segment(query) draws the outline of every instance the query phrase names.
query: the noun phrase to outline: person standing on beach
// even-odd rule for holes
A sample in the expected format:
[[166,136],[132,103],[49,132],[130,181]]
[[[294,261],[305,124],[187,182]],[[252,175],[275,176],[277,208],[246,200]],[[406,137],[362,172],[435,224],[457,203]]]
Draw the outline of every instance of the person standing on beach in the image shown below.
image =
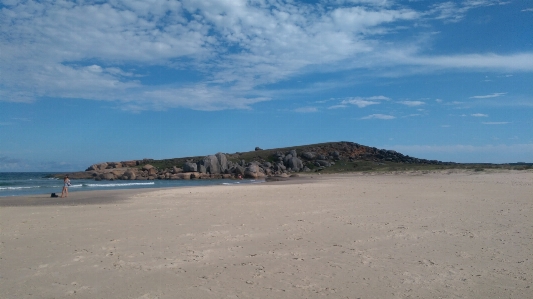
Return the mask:
[[68,196],[68,188],[71,184],[68,176],[65,176],[64,179],[64,185],[62,191],[62,193],[60,197],[63,198]]

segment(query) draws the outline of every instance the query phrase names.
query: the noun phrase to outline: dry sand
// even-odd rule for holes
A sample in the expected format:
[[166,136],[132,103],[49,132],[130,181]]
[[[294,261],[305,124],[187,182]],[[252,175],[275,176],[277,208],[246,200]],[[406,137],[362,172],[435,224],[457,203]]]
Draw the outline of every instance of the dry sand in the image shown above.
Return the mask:
[[364,175],[355,174],[320,176],[294,181],[235,186],[217,186],[141,191],[71,193],[69,199],[51,201],[43,197],[0,199],[1,250],[0,255],[0,298],[326,298],[533,298],[533,216],[531,212],[533,201],[533,172],[488,173],[468,172],[415,173]]

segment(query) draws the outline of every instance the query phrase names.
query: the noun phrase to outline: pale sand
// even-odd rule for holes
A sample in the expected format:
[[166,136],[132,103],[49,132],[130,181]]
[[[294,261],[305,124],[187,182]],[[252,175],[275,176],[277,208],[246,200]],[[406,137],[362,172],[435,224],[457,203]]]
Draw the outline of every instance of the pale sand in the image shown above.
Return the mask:
[[[70,193],[70,200],[59,204],[12,206],[14,199],[3,199],[1,210],[0,298],[482,298],[533,298],[533,214],[533,172],[477,173],[473,172],[443,173],[403,174],[314,176],[297,184],[283,182],[236,186],[217,186],[145,191]],[[29,202],[38,203],[40,198],[34,197]]]

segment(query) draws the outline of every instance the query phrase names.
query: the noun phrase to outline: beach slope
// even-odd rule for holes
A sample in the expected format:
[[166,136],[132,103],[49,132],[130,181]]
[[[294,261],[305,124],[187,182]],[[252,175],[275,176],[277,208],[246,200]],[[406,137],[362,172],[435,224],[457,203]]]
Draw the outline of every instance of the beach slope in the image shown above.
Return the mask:
[[446,171],[437,173],[350,174],[307,177],[299,180],[237,186],[217,186],[152,190],[101,191],[72,193],[68,200],[58,201],[37,197],[0,199],[0,298],[384,298],[532,298],[533,221],[532,216],[533,172],[482,172]]

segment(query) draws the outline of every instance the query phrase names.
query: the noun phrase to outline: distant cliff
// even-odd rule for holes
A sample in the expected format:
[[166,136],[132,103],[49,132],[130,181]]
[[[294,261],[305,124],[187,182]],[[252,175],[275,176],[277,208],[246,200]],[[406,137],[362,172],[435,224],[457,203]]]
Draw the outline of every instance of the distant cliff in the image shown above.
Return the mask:
[[393,165],[451,165],[455,163],[414,158],[391,150],[379,149],[350,142],[332,142],[326,143],[264,150],[256,146],[254,151],[230,154],[220,153],[203,157],[192,157],[157,160],[149,159],[115,162],[105,162],[92,165],[82,172],[69,173],[72,179],[118,180],[193,179],[235,178],[240,176],[246,178],[262,178],[267,176],[284,175],[299,172],[314,172],[323,171],[338,165],[349,166],[352,171],[361,170],[371,161],[374,165],[388,164]]

